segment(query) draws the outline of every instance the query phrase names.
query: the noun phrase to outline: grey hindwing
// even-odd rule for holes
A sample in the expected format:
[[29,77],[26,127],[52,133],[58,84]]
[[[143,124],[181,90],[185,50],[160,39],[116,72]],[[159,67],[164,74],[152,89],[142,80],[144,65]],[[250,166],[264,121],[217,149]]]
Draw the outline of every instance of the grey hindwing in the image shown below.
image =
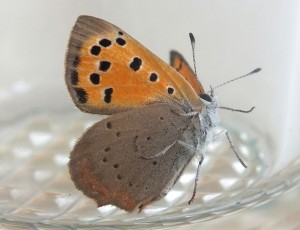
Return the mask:
[[[186,115],[184,111],[175,106],[167,104],[156,104],[122,113],[111,116],[97,123],[87,130],[75,146],[70,156],[69,167],[72,179],[78,189],[82,190],[84,194],[93,199],[97,202],[98,206],[109,204],[115,205],[127,211],[133,211],[138,208],[142,208],[149,203],[160,198],[166,194],[176,181],[185,167],[195,154],[193,148],[196,148],[195,138],[195,130],[191,121],[193,119]],[[188,143],[192,143],[192,149],[182,145],[178,141]],[[167,148],[165,153],[152,159],[145,159],[156,155]]]

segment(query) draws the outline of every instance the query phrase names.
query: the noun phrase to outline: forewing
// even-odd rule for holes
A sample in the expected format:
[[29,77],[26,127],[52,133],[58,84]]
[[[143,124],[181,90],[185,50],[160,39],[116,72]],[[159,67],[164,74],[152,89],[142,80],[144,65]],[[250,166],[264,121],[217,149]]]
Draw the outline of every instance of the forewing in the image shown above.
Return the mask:
[[170,53],[170,65],[188,81],[191,86],[197,94],[198,95],[205,93],[202,85],[199,81],[197,77],[192,69],[182,55],[176,51],[172,50]]
[[66,70],[65,79],[70,93],[74,102],[78,108],[86,112],[104,114],[110,114],[135,108],[143,107],[150,104],[161,102],[165,102],[179,106],[187,111],[194,110],[200,111],[203,106],[196,93],[186,80],[171,67],[119,28],[103,20],[88,16],[80,16],[77,21],[71,33],[66,58]]
[[[78,189],[83,191],[84,194],[96,201],[99,207],[104,205],[111,204],[127,211],[133,211],[141,208],[165,195],[174,184],[184,168],[194,155],[193,150],[180,145],[177,140],[186,141],[185,138],[194,138],[189,128],[191,124],[190,117],[181,114],[185,112],[174,106],[162,104],[148,106],[142,109],[137,109],[111,116],[93,125],[82,137],[75,146],[70,156],[69,167],[72,179]],[[164,154],[150,159],[146,159],[142,156],[152,157],[169,146],[170,147]]]

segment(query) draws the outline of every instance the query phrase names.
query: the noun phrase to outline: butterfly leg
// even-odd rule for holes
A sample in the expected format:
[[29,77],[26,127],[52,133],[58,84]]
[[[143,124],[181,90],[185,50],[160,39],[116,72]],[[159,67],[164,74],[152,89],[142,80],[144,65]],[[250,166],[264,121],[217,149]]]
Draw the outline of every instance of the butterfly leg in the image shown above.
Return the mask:
[[[187,152],[193,156],[196,154],[197,150],[194,146],[190,144],[180,140],[176,140],[178,141],[175,141],[170,145],[164,149],[164,150],[153,156],[149,157],[142,156],[143,159],[152,159],[161,156],[166,153],[169,149],[175,145],[177,145],[176,149],[177,147],[178,149],[179,145],[183,147],[188,150]],[[203,162],[204,158],[203,154],[201,152],[196,174],[194,184],[193,193],[191,198],[188,203],[191,204],[191,203],[194,199],[196,194],[198,181],[199,179],[200,168]]]
[[180,113],[174,110],[171,110],[173,113],[179,116],[191,117],[195,116],[199,116],[200,115],[199,112],[194,112],[184,113]]
[[243,161],[240,156],[240,155],[235,146],[230,135],[227,130],[224,130],[222,131],[213,137],[212,141],[215,141],[220,139],[224,137],[225,135],[230,145],[230,147],[233,151],[240,163],[246,168],[247,168],[246,164]]
[[194,187],[192,196],[190,200],[188,202],[189,206],[191,204],[194,199],[196,194],[198,181],[199,177],[200,168],[203,162],[204,158],[203,153],[202,155],[201,153],[200,158],[197,168],[196,175],[194,183]]
[[144,156],[140,156],[144,159],[153,159],[163,155],[173,146],[176,144],[178,144],[190,150],[190,152],[194,155],[195,151],[196,153],[196,148],[190,144],[184,142],[179,140],[176,141],[175,141],[170,145],[168,146],[163,150],[157,154],[149,157]]
[[240,156],[234,145],[232,140],[227,130],[226,129],[225,135],[226,133],[226,136],[231,148],[234,152],[237,158],[244,167],[247,168],[247,167],[246,165],[240,157]]
[[223,130],[219,132],[220,133],[215,134],[211,140],[211,142],[215,142],[221,139],[223,139],[226,134],[227,130]]

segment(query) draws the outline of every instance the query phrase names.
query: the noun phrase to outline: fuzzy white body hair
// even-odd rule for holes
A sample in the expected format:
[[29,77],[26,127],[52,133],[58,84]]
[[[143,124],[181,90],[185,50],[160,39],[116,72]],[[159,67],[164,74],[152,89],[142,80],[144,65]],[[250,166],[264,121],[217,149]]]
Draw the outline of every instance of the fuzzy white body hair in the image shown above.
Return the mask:
[[201,154],[205,154],[206,150],[207,144],[213,140],[213,133],[212,131],[215,126],[219,123],[219,116],[217,112],[218,103],[218,99],[216,95],[215,96],[213,92],[211,92],[210,99],[211,97],[211,102],[204,100],[202,100],[204,104],[202,111],[198,114],[198,121],[196,121],[199,125],[195,124],[195,126],[197,130],[197,134],[196,134],[198,142],[197,148],[197,152],[201,155]]

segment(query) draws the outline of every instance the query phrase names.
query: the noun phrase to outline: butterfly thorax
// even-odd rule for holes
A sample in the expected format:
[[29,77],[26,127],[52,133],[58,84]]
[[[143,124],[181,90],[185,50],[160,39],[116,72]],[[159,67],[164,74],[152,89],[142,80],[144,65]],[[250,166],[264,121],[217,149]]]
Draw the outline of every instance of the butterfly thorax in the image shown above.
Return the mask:
[[219,117],[217,111],[218,101],[216,96],[212,93],[209,97],[210,100],[202,100],[203,102],[203,108],[201,112],[197,114],[197,118],[194,122],[194,124],[197,130],[198,147],[197,148],[202,152],[203,152],[205,145],[206,142],[211,140],[212,138],[212,131],[219,121]]

